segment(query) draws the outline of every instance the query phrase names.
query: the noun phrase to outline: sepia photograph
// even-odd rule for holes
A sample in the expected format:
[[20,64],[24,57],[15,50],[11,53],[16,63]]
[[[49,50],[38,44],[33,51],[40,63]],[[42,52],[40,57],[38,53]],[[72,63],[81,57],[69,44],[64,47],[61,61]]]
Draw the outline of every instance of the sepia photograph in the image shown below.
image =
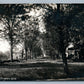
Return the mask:
[[0,4],[0,81],[68,81],[84,81],[84,4],[57,4],[53,3],[55,4]]

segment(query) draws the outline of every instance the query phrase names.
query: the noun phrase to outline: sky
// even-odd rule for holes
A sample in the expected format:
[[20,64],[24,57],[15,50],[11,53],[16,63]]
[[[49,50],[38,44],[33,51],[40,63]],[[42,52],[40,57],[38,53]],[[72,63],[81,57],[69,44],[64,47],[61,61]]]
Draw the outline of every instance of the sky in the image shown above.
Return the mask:
[[9,51],[10,47],[9,42],[8,44],[7,40],[3,39],[0,38],[0,52],[4,53],[8,51]]

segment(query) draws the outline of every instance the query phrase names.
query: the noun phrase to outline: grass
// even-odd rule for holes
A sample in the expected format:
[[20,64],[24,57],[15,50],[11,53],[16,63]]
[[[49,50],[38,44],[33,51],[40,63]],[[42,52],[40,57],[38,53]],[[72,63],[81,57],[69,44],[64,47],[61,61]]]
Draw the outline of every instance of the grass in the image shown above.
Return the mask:
[[[40,62],[36,63],[18,63],[20,62],[14,63],[14,62],[12,63],[8,63],[0,64],[0,80],[9,80],[13,81],[11,80],[15,81],[13,80],[17,81],[15,80],[25,81],[23,80],[28,81],[32,81],[37,80],[35,81],[44,80],[57,80],[61,79],[70,80],[84,80],[84,64],[81,65],[79,62],[79,64],[75,63],[76,64],[70,63],[69,62],[69,67],[70,75],[68,76],[66,76],[65,72],[64,74],[63,64],[61,63],[53,62],[55,63],[45,62],[47,63],[42,62],[38,63]],[[70,79],[65,79],[67,78],[72,78]]]
[[10,69],[2,70],[2,73],[0,75],[1,77],[6,78],[12,78],[10,77],[15,78],[17,79],[15,80],[41,80],[52,79],[63,78],[64,76],[63,72],[61,70],[61,72],[55,69],[31,69],[25,68],[27,69],[18,68],[20,69],[12,69],[8,70]]

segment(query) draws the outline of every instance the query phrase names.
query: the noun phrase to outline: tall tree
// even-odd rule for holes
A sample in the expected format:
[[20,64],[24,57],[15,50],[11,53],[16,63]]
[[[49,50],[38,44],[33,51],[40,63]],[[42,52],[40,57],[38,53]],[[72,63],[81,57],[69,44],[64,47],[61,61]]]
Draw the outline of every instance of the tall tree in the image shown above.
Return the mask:
[[[20,21],[17,19],[17,15],[20,14],[24,14],[23,11],[24,13],[23,7],[25,6],[21,5],[17,4],[19,5],[12,5],[8,4],[6,5],[0,5],[0,12],[1,20],[5,26],[4,29],[4,33],[7,35],[10,42],[11,50],[10,49],[11,53],[11,61],[13,61],[13,47],[16,42],[15,42],[18,35],[16,34],[18,34],[18,30],[20,29],[17,28]],[[18,43],[18,40],[17,41]]]
[[[51,55],[53,55],[53,53],[57,55],[56,53],[63,55],[62,56],[64,68],[65,73],[68,74],[68,69],[66,56],[65,51],[66,53],[66,48],[68,45],[68,38],[69,34],[68,36],[68,30],[66,22],[66,17],[64,16],[66,16],[64,11],[62,10],[61,9],[61,5],[59,4],[57,4],[57,8],[55,9],[50,8],[49,12],[50,10],[48,17],[46,17],[46,19],[47,23],[46,21],[47,25],[46,23],[47,27],[46,25],[47,35],[48,35],[51,47],[51,53],[52,51]],[[55,52],[52,52],[53,51]]]
[[[25,54],[25,58],[27,61],[28,57],[32,58],[32,55],[34,50],[33,49],[35,48],[37,41],[37,37],[39,36],[38,25],[38,19],[34,17],[27,15],[28,16],[24,16],[26,17],[24,23],[22,25],[23,29],[22,34],[21,40],[22,39],[24,43]],[[28,56],[27,52],[28,54],[28,50],[30,52],[30,56]]]

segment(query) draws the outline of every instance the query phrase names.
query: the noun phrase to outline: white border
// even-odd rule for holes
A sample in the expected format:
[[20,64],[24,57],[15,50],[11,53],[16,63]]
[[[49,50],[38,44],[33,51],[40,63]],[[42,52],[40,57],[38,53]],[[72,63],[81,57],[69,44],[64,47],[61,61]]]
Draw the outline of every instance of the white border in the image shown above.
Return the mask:
[[67,3],[65,4],[69,3],[78,4],[76,3],[83,4],[84,2],[84,0],[0,0],[0,4],[8,4],[21,3],[19,4],[24,3]]
[[0,84],[84,84],[84,82],[82,81],[76,81],[78,82],[74,81],[70,82],[72,81],[62,81],[58,82],[60,81],[56,81],[50,82],[52,81],[46,82],[47,81],[43,82],[41,81],[37,82],[33,81],[31,82],[25,81],[27,82],[24,81],[20,82],[22,81],[18,82],[19,81],[15,82],[17,81],[9,82],[5,81],[7,82],[0,82]]

